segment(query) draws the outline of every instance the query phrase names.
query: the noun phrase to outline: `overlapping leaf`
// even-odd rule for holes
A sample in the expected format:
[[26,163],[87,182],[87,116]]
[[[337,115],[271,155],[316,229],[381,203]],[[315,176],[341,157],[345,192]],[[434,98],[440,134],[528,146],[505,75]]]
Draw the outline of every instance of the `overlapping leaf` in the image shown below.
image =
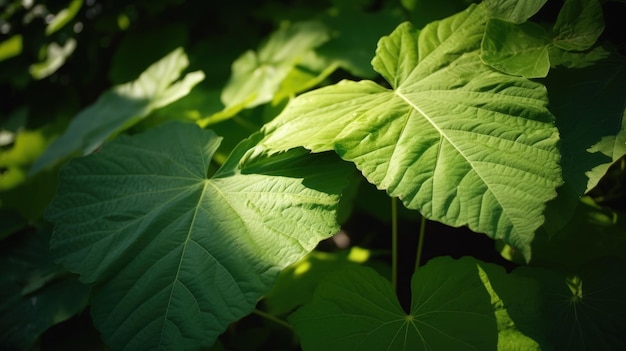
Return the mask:
[[72,121],[65,132],[45,151],[32,167],[30,172],[35,173],[77,152],[87,154],[93,151],[103,143],[106,139],[130,126],[149,114],[152,110],[162,107],[184,96],[200,81],[204,78],[204,74],[199,71],[189,73],[182,80],[178,81],[182,71],[188,66],[188,60],[182,49],[176,49],[165,57],[151,66],[135,81],[117,86],[101,95],[97,102],[80,112]]
[[408,314],[403,311],[389,282],[368,267],[353,267],[329,276],[323,280],[316,290],[313,301],[295,312],[290,318],[301,337],[304,350],[495,350],[497,342],[497,326],[489,295],[480,277],[477,262],[468,258],[456,261],[447,257],[435,258],[415,273],[411,281],[412,295],[411,309]]
[[544,203],[555,196],[555,187],[561,184],[557,130],[553,124],[553,117],[547,109],[546,87],[525,79],[499,73],[482,63],[479,56],[479,48],[488,12],[481,4],[439,22],[434,22],[419,32],[406,23],[380,41],[373,66],[391,84],[391,90],[370,81],[352,82],[346,81],[299,96],[273,121],[264,128],[267,135],[260,147],[275,152],[303,146],[315,152],[334,150],[343,158],[354,162],[368,180],[393,196],[400,197],[407,207],[420,210],[426,217],[454,226],[467,225],[472,229],[506,241],[529,257],[529,244],[536,229],[542,224]]
[[265,159],[257,159],[243,170],[237,166],[240,157],[256,140],[249,140],[240,145],[217,173],[208,178],[208,164],[220,141],[213,132],[200,129],[194,125],[168,124],[132,137],[121,137],[108,144],[98,153],[72,161],[62,171],[59,195],[50,206],[47,217],[56,225],[50,248],[52,255],[70,270],[80,273],[84,281],[97,284],[94,290],[92,311],[96,325],[106,341],[115,349],[196,349],[210,346],[227,325],[251,312],[259,297],[270,289],[279,271],[302,257],[337,229],[335,212],[344,177],[350,169],[332,154],[310,155],[301,149]]

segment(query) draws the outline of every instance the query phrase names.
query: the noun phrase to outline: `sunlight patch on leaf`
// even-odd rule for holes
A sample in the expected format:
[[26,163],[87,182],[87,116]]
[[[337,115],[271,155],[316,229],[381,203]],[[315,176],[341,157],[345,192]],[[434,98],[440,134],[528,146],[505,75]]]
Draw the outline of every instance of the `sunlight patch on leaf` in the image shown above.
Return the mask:
[[253,107],[273,100],[274,96],[287,76],[305,55],[329,39],[326,26],[318,22],[311,21],[309,22],[298,22],[279,29],[271,35],[258,51],[249,50],[239,57],[232,65],[232,75],[222,92],[222,100],[226,108],[242,104],[247,101],[246,107]]
[[290,316],[290,320],[301,337],[303,350],[416,350],[420,349],[435,350],[495,350],[497,342],[497,328],[489,295],[480,278],[476,260],[466,258],[457,261],[447,257],[440,257],[432,260],[415,273],[411,281],[412,301],[409,315],[404,312],[389,282],[370,268],[357,266],[343,269],[324,278],[316,290],[313,300]]
[[530,245],[535,231],[543,222],[544,203],[556,195],[555,188],[561,184],[557,131],[553,117],[547,108],[547,94],[544,86],[526,79],[503,74],[482,63],[479,56],[479,48],[488,14],[484,7],[478,5],[454,16],[429,25],[419,32],[407,23],[401,25],[389,36],[381,39],[372,66],[391,84],[391,90],[370,81],[353,82],[345,81],[304,94],[294,99],[278,117],[264,127],[266,137],[260,144],[261,149],[276,152],[302,146],[315,152],[335,150],[343,159],[354,162],[368,180],[395,197],[399,197],[408,208],[417,209],[428,218],[454,226],[468,225],[471,229],[505,241],[523,252],[527,260],[530,256]]
[[351,168],[332,154],[311,155],[301,149],[262,159],[243,168],[238,167],[239,158],[257,141],[258,137],[242,142],[218,171],[210,177],[207,173],[210,161],[221,140],[212,132],[190,124],[170,123],[131,137],[122,136],[107,144],[98,153],[71,161],[62,171],[58,195],[49,207],[47,218],[55,225],[50,254],[69,270],[79,273],[83,281],[97,284],[93,289],[92,312],[96,325],[111,348],[139,350],[181,348],[192,349],[209,347],[230,323],[250,313],[262,294],[270,290],[280,270],[300,259],[315,247],[319,241],[332,235],[338,228],[335,217],[339,195]]
[[169,104],[188,94],[191,89],[204,78],[204,74],[200,71],[191,72],[179,80],[182,72],[188,65],[188,59],[181,48],[175,50],[162,59],[152,65],[135,81],[117,86],[101,95],[96,102],[83,110],[74,118],[66,130],[43,154],[35,163],[29,172],[33,174],[52,165],[57,162],[78,152],[84,155],[91,153],[96,149],[108,138],[122,131],[136,123],[154,110]]

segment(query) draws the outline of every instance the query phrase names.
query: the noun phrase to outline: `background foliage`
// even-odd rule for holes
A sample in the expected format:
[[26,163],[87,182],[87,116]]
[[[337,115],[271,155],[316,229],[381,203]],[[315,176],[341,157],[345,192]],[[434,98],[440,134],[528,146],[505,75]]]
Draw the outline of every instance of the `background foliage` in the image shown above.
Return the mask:
[[626,250],[626,156],[626,50],[623,1],[568,0],[530,1],[487,0],[478,5],[466,0],[429,1],[413,0],[243,1],[233,2],[164,0],[132,2],[0,0],[0,292],[0,348],[10,350],[185,348],[243,350],[395,349],[610,350],[626,348]]

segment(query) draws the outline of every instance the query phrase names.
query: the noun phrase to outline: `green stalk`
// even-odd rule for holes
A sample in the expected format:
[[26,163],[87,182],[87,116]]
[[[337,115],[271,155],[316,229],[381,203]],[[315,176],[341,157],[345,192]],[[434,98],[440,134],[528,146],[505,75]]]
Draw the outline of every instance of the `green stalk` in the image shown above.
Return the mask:
[[422,258],[423,243],[424,241],[425,231],[426,219],[422,214],[421,220],[419,237],[416,257],[415,264],[415,272],[418,269]]
[[254,309],[253,313],[261,317],[271,321],[284,327],[292,331],[293,331],[293,327],[287,322],[277,317],[266,312],[262,311],[258,309]]
[[397,291],[398,261],[398,240],[397,205],[397,201],[395,197],[392,197],[391,200],[392,239],[392,284],[394,291]]

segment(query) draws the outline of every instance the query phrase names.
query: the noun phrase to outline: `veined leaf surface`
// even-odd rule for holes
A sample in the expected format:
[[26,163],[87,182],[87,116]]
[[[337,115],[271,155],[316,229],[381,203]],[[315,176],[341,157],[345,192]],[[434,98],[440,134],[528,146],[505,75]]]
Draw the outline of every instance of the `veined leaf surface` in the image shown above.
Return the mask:
[[183,50],[178,48],[146,69],[135,81],[116,86],[102,94],[96,102],[83,110],[75,116],[65,132],[57,139],[51,145],[32,166],[30,173],[34,174],[71,155],[80,152],[84,155],[91,153],[100,146],[108,138],[135,124],[154,110],[165,106],[185,96],[198,83],[204,79],[204,73],[200,71],[190,72],[180,79],[181,73],[188,65],[188,59]]
[[297,149],[277,156],[259,160],[243,170],[237,166],[240,156],[257,141],[252,139],[242,142],[216,174],[209,178],[207,172],[212,155],[221,141],[212,131],[203,130],[194,125],[168,124],[131,137],[122,136],[107,144],[98,153],[72,161],[62,170],[59,194],[50,206],[46,217],[56,225],[51,244],[51,255],[70,270],[79,273],[83,281],[95,284],[92,305],[93,320],[106,341],[113,349],[143,350],[166,349],[199,349],[209,347],[228,324],[250,313],[261,295],[270,290],[279,271],[298,260],[338,229],[335,218],[337,203],[349,167],[332,154],[308,155],[307,150]]
[[304,350],[350,351],[357,350],[496,350],[498,330],[490,297],[479,274],[480,270],[475,260],[464,258],[458,261],[447,257],[441,257],[432,260],[415,273],[411,281],[412,294],[411,311],[407,314],[402,308],[389,282],[370,268],[356,266],[327,276],[316,289],[313,301],[291,315],[290,320],[301,337]]
[[344,159],[354,162],[368,180],[391,195],[401,198],[407,207],[420,210],[427,218],[455,226],[467,225],[475,231],[487,233],[490,237],[501,238],[530,258],[529,245],[537,228],[543,223],[544,203],[556,195],[555,188],[562,183],[557,145],[559,137],[551,114],[547,109],[546,89],[543,85],[496,71],[481,62],[479,50],[488,12],[481,4],[451,17],[431,24],[419,32],[407,23],[401,25],[389,36],[380,40],[373,66],[391,84],[391,90],[371,81],[352,82],[346,81],[299,96],[290,103],[283,113],[265,127],[266,136],[259,148],[277,152],[303,146],[315,152],[334,150]]

